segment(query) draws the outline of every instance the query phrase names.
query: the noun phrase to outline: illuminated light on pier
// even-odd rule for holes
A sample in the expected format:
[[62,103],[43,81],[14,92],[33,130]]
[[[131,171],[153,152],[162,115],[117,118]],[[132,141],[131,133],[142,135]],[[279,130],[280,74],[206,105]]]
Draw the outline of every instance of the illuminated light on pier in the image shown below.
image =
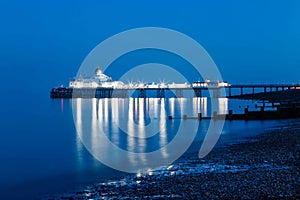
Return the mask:
[[295,86],[297,87],[291,87],[291,89],[298,90],[300,90],[300,86]]
[[147,83],[140,81],[137,83],[129,82],[126,84],[121,81],[113,81],[112,78],[104,74],[100,69],[101,68],[96,68],[94,77],[85,78],[81,77],[72,79],[69,83],[69,88],[83,89],[87,88],[92,89],[101,88],[124,89],[176,89],[180,88],[184,89],[189,88],[217,88],[230,86],[227,82],[215,81],[208,80],[208,79],[204,82],[197,81],[192,84],[186,83],[174,83],[169,84],[164,81],[161,81],[158,83],[153,82]]

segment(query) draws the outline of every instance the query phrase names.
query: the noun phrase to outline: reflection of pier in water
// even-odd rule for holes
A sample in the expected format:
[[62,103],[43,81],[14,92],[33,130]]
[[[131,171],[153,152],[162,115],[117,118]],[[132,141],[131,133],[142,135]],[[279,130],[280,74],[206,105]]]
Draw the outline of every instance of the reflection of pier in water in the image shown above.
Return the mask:
[[[158,149],[167,145],[173,139],[174,135],[173,131],[182,120],[174,121],[168,121],[168,115],[181,116],[184,114],[193,115],[194,113],[201,112],[205,115],[211,115],[212,112],[209,109],[209,102],[208,98],[194,98],[190,99],[178,98],[161,99],[155,98],[102,99],[72,99],[75,123],[79,137],[89,151],[93,153],[100,152],[113,159],[126,159],[118,157],[121,155],[110,155],[112,152],[105,152],[108,147],[99,136],[102,129],[105,135],[113,144],[131,152],[144,153]],[[147,160],[144,154],[132,154],[127,157],[128,161],[134,166],[141,162],[147,164]],[[227,112],[227,99],[215,99],[220,107],[219,113]],[[161,152],[161,159],[167,159],[173,156],[173,153],[164,148]],[[199,125],[198,121],[191,120],[183,122],[192,129]],[[79,144],[77,148],[82,148]]]

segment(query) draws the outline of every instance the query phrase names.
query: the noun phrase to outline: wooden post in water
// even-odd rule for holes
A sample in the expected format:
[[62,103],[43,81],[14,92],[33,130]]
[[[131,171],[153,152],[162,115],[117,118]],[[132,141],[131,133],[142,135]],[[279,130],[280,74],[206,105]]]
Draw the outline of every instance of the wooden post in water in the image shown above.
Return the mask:
[[198,113],[198,120],[202,120],[202,113]]
[[245,108],[244,111],[245,119],[247,120],[248,119],[248,115],[249,111],[248,108]]
[[229,120],[232,120],[233,114],[233,110],[229,110]]
[[217,112],[215,110],[213,113],[213,119],[216,120],[217,118]]

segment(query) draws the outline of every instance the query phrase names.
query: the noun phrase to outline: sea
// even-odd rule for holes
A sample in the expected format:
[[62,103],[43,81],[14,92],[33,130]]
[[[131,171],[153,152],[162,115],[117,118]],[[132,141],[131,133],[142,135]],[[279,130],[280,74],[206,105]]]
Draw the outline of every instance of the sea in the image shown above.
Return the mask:
[[[0,199],[38,199],[56,194],[60,194],[81,189],[88,185],[126,175],[142,166],[155,168],[177,159],[183,154],[189,152],[198,152],[202,145],[213,120],[206,119],[200,120],[196,119],[199,113],[204,117],[212,116],[213,112],[225,115],[230,109],[235,113],[243,113],[245,108],[258,111],[260,102],[240,100],[235,100],[224,98],[211,99],[207,97],[195,98],[140,98],[86,99],[52,99],[47,95],[41,98],[32,98],[28,95],[21,98],[3,99],[1,108],[0,171]],[[226,145],[246,141],[249,137],[260,134],[290,121],[288,120],[268,120],[262,121],[258,120],[250,121],[238,120],[236,121],[224,121],[216,144],[213,148],[220,148]],[[153,165],[144,154],[160,152],[161,156]],[[164,148],[176,140],[176,148]],[[133,156],[123,156],[120,152],[134,152]],[[109,150],[108,140],[117,150]],[[181,133],[181,139],[178,143],[177,135]],[[216,111],[214,105],[218,105]]]

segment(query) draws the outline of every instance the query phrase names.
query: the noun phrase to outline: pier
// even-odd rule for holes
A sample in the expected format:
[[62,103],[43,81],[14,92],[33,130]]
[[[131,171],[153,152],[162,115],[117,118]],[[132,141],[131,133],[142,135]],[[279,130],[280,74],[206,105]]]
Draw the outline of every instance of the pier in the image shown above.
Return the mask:
[[[289,91],[300,91],[300,84],[265,84],[255,85],[257,84],[249,85],[220,85],[222,86],[214,85],[213,86],[207,85],[202,85],[198,86],[196,83],[190,84],[176,84],[172,84],[156,85],[151,84],[135,85],[122,85],[122,87],[112,88],[103,87],[89,88],[81,88],[63,87],[53,88],[50,93],[50,98],[128,98],[132,93],[136,92],[138,93],[137,97],[141,98],[145,98],[149,97],[148,93],[153,92],[157,94],[153,97],[160,98],[167,98],[166,92],[171,91],[174,95],[173,97],[179,98],[184,97],[185,92],[189,91],[193,92],[195,97],[202,97],[205,90],[211,90],[214,98],[225,97],[230,98],[253,99],[261,99],[269,100],[275,98],[280,92]],[[221,93],[222,88],[225,92],[225,95]],[[271,98],[270,94],[273,94],[273,97]]]
[[130,97],[135,93],[137,98],[145,98],[149,97],[162,98],[170,97],[167,93],[176,98],[180,98],[185,97],[186,92],[194,94],[194,97],[203,97],[203,91],[208,90],[211,92],[213,98],[250,98],[255,99],[257,94],[266,94],[272,92],[280,92],[292,90],[300,90],[300,84],[250,84],[232,85],[227,82],[216,80],[218,81],[212,81],[208,79],[204,81],[196,81],[191,84],[189,83],[167,83],[163,82],[157,83],[154,82],[150,83],[125,83],[121,81],[113,81],[112,77],[110,77],[103,73],[101,69],[97,67],[93,76],[84,78],[80,75],[76,78],[69,81],[69,87],[63,87],[53,88],[50,93],[50,98],[126,98]]

